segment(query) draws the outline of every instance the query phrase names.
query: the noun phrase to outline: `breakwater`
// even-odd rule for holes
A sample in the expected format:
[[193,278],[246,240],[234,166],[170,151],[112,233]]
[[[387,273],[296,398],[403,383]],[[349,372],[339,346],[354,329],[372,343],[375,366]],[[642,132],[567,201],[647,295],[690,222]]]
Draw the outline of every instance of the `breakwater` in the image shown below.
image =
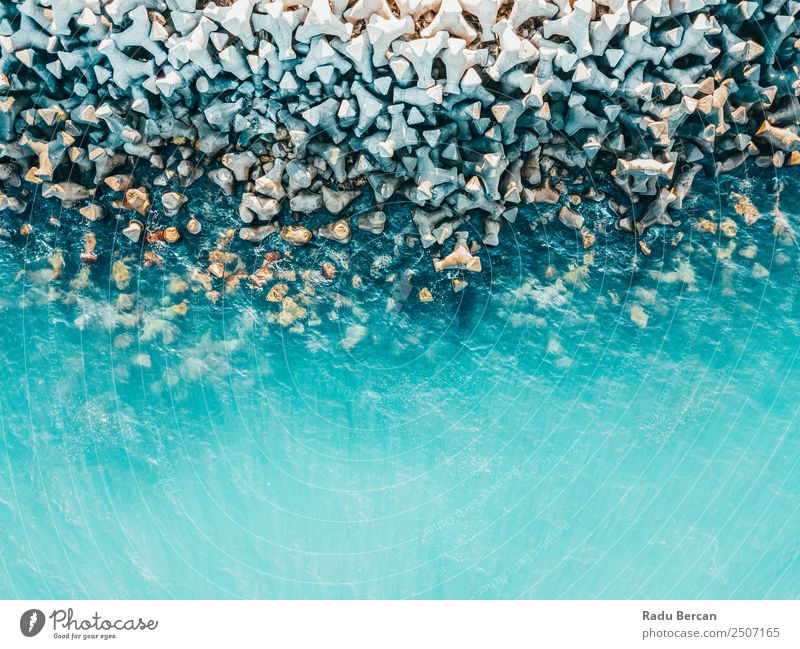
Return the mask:
[[[0,210],[23,215],[36,195],[55,197],[86,220],[102,220],[110,210],[96,199],[99,186],[117,193],[111,208],[126,224],[123,232],[132,242],[172,243],[203,230],[202,206],[188,203],[185,189],[205,175],[225,194],[239,196],[240,238],[257,243],[273,235],[301,246],[316,238],[347,244],[357,228],[371,236],[382,233],[387,218],[381,204],[391,199],[412,203],[411,217],[424,247],[433,249],[435,270],[480,271],[479,245],[459,229],[468,221],[480,225],[483,245],[497,245],[504,222],[514,222],[522,204],[546,205],[546,216],[593,239],[581,207],[585,201],[606,199],[594,177],[611,180],[617,228],[641,234],[652,225],[674,225],[696,174],[703,168],[711,175],[731,170],[750,159],[762,167],[800,163],[797,2],[589,1],[361,0],[197,3],[193,0],[93,0],[29,0],[0,7],[0,178],[4,187]],[[367,193],[375,208],[351,215],[347,207]],[[305,218],[319,212],[331,215],[328,223],[311,229]]]

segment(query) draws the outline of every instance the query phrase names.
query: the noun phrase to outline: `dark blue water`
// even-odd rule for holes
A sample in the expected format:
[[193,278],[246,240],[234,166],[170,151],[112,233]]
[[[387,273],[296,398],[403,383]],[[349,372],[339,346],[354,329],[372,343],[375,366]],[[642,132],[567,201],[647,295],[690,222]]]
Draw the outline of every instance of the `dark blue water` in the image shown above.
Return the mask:
[[[358,232],[351,244],[317,243],[275,263],[264,292],[213,280],[211,293],[191,276],[193,268],[205,268],[217,231],[234,225],[233,203],[208,195],[203,239],[155,249],[163,265],[143,266],[140,252],[107,223],[93,226],[59,210],[60,230],[47,222],[55,207],[38,202],[30,220],[35,234],[2,244],[0,445],[0,596],[21,598],[436,597],[467,598],[794,598],[800,594],[799,278],[797,243],[800,191],[797,174],[782,172],[783,192],[770,192],[769,174],[752,172],[715,183],[707,178],[686,208],[681,228],[648,232],[646,256],[630,236],[616,232],[607,206],[582,205],[597,240],[591,248],[556,222],[531,231],[529,220],[553,214],[528,211],[502,232],[502,246],[480,252],[485,270],[461,293],[452,292],[451,277],[433,272],[429,252],[408,244],[407,207],[394,206],[384,238]],[[274,239],[257,248],[232,244],[244,273],[253,273],[267,251],[290,249]],[[80,236],[97,231],[99,258],[87,280],[80,275]],[[283,282],[301,312],[264,300],[267,289]],[[748,196],[761,217],[748,226],[730,192]],[[736,236],[694,228],[701,217],[724,226]],[[332,281],[320,274],[323,261],[337,268]],[[433,302],[419,302],[421,288],[429,288]]]

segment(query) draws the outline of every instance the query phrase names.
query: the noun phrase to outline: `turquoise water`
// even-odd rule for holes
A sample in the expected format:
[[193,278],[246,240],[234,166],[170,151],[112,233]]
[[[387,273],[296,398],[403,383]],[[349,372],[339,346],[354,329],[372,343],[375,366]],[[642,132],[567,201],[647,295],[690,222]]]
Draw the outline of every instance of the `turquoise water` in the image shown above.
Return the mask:
[[[782,195],[770,194],[768,173],[727,178],[720,187],[705,179],[679,230],[648,232],[645,256],[631,237],[613,231],[613,216],[601,205],[586,206],[597,240],[587,251],[573,233],[555,224],[529,230],[530,213],[502,231],[503,245],[482,253],[484,270],[463,293],[453,293],[449,278],[432,273],[429,253],[407,245],[403,206],[392,209],[387,237],[358,233],[350,246],[316,245],[276,264],[274,269],[315,271],[285,282],[307,314],[286,327],[274,321],[278,307],[246,285],[211,302],[196,282],[180,283],[208,253],[197,243],[159,250],[165,267],[141,268],[137,248],[112,235],[114,223],[97,228],[99,258],[88,286],[79,286],[76,240],[90,227],[63,213],[60,231],[47,223],[53,206],[37,204],[28,241],[2,244],[0,445],[0,596],[19,598],[764,598],[800,596],[800,439],[798,425],[800,382],[800,266],[793,234],[773,234],[776,212],[798,227],[800,183],[786,171]],[[748,227],[728,197],[732,190],[750,196],[762,217]],[[730,217],[738,228],[735,238],[691,227],[711,210],[714,222]],[[129,255],[130,286],[120,291],[107,272],[119,255]],[[234,247],[249,274],[274,245]],[[229,204],[213,198],[220,226],[234,224]],[[55,278],[50,260],[56,247],[64,250],[64,267]],[[334,263],[338,274],[329,282],[317,273],[323,260]],[[418,302],[420,288],[428,286],[435,300]]]

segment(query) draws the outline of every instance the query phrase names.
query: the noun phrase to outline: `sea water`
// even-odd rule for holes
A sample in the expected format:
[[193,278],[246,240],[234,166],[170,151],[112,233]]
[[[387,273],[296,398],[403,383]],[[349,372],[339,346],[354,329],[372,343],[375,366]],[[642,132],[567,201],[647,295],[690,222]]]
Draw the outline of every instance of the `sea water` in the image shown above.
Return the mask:
[[[234,203],[193,188],[191,208],[205,224],[202,237],[158,250],[161,262],[147,266],[113,220],[98,227],[40,200],[29,218],[34,233],[2,244],[0,259],[0,428],[0,597],[21,598],[794,598],[800,595],[800,371],[800,263],[792,229],[800,227],[800,180],[797,174],[751,171],[721,180],[701,179],[677,229],[649,231],[642,243],[613,229],[613,215],[605,204],[582,204],[597,238],[592,247],[556,221],[530,229],[548,210],[528,208],[503,229],[500,247],[481,250],[483,268],[459,294],[414,240],[406,205],[390,206],[387,233],[379,238],[359,231],[347,247],[326,241],[292,253],[282,242],[236,248],[249,274],[271,249],[291,252],[275,266],[307,313],[285,327],[274,319],[279,306],[246,285],[210,296],[187,276],[205,265],[218,228],[235,226]],[[88,283],[79,279],[81,237],[89,228],[97,231],[99,256]],[[111,261],[129,269],[128,288],[118,289]],[[320,263],[333,262],[337,276],[320,282]],[[434,301],[420,302],[420,289],[429,288]]]

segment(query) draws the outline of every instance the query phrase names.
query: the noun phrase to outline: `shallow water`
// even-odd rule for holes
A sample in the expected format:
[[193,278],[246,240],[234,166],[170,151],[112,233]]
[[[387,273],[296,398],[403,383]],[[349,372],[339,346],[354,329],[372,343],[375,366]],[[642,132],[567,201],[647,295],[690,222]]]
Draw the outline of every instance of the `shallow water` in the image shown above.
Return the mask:
[[[773,235],[776,210],[798,228],[800,179],[786,170],[777,209],[767,173],[751,171],[722,182],[702,181],[679,229],[647,233],[650,256],[642,254],[631,237],[614,231],[608,209],[591,205],[597,241],[589,250],[558,223],[529,230],[530,213],[504,229],[502,246],[482,253],[485,271],[463,293],[453,293],[449,278],[432,273],[429,253],[406,246],[403,207],[393,208],[387,237],[358,233],[350,245],[316,244],[275,268],[318,270],[324,260],[337,265],[336,277],[287,280],[291,295],[306,294],[306,316],[286,327],[274,321],[278,307],[245,285],[212,303],[196,283],[179,283],[208,251],[196,242],[160,250],[165,267],[141,268],[137,249],[106,228],[89,286],[70,288],[78,270],[76,242],[88,226],[63,213],[60,231],[46,224],[53,206],[41,202],[31,220],[36,237],[2,247],[0,420],[3,436],[0,476],[0,596],[27,598],[313,598],[328,597],[519,598],[793,598],[800,595],[800,447],[799,422],[800,264],[793,235]],[[736,238],[690,227],[710,210],[737,223]],[[748,195],[763,216],[748,227],[729,199],[731,190]],[[130,286],[120,291],[107,271],[118,256],[129,254]],[[250,273],[270,245],[236,247]],[[229,204],[212,197],[221,225],[233,226]],[[50,259],[55,248],[64,248],[65,268],[53,279]],[[418,302],[420,288],[430,287],[434,302]]]

